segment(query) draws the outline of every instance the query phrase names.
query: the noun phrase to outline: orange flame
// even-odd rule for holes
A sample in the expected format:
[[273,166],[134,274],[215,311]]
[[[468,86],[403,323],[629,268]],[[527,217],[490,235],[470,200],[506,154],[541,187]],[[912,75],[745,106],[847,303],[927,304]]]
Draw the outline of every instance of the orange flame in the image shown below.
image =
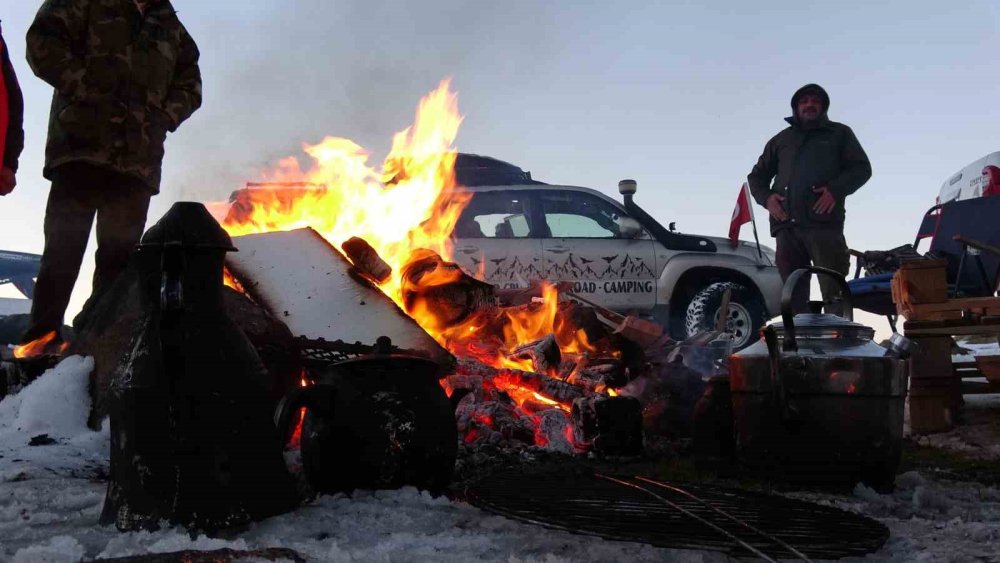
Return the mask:
[[349,139],[328,137],[316,145],[305,145],[304,150],[313,159],[313,167],[303,172],[295,158],[284,159],[269,180],[298,182],[321,187],[317,189],[279,190],[249,190],[245,204],[250,209],[228,216],[223,225],[231,236],[312,227],[337,248],[351,237],[358,236],[368,242],[393,270],[393,275],[381,288],[399,303],[400,271],[414,249],[427,247],[444,257],[451,257],[449,236],[459,215],[468,201],[468,195],[455,193],[454,166],[457,152],[452,145],[462,119],[458,112],[456,95],[450,89],[450,82],[446,80],[420,102],[414,125],[396,134],[390,151],[379,171],[368,164],[369,153]]
[[68,344],[64,342],[59,345],[55,351],[51,349],[50,344],[56,340],[58,336],[57,332],[53,331],[41,337],[26,344],[15,346],[13,350],[14,357],[20,359],[32,358],[46,354],[62,354],[68,348]]
[[[456,190],[454,167],[457,153],[453,146],[462,119],[448,79],[419,102],[414,125],[394,135],[391,150],[378,170],[367,163],[370,153],[352,141],[328,136],[320,144],[303,146],[313,163],[304,171],[295,157],[284,158],[264,179],[284,186],[278,189],[250,189],[240,192],[223,225],[231,236],[312,227],[338,249],[351,237],[362,237],[392,269],[392,274],[380,287],[433,337],[456,355],[468,355],[495,367],[535,371],[531,361],[510,359],[508,355],[519,346],[554,335],[562,353],[582,354],[594,351],[585,334],[559,315],[559,293],[554,286],[544,285],[541,298],[531,305],[468,315],[460,308],[451,311],[444,301],[433,302],[422,295],[461,281],[464,274],[453,264],[422,270],[414,300],[405,296],[404,267],[421,257],[424,248],[450,262],[452,254],[450,236],[471,195]],[[511,384],[504,388],[517,404],[543,405],[569,411],[569,407],[530,389]],[[225,283],[241,291],[238,281],[226,271]],[[301,411],[294,438],[298,441],[301,431]]]
[[[542,298],[530,305],[518,308],[508,308],[500,311],[500,322],[503,328],[502,340],[498,350],[492,351],[493,355],[476,355],[478,359],[495,367],[534,371],[531,361],[508,358],[504,353],[512,351],[522,344],[533,342],[554,334],[561,353],[578,354],[596,351],[589,342],[584,331],[557,317],[559,306],[559,295],[556,286],[546,283],[542,287]],[[481,316],[475,316],[457,325],[441,329],[435,319],[436,312],[424,305],[410,310],[410,314],[426,329],[430,326],[429,333],[453,352],[457,343],[467,340],[479,333],[483,320]],[[462,350],[468,352],[468,347]]]

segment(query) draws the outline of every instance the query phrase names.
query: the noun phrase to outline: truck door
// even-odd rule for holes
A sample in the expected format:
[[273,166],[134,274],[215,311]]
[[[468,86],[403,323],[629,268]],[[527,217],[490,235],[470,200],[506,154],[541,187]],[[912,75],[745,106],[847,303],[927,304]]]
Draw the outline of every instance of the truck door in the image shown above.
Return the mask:
[[652,310],[656,300],[656,283],[655,244],[650,235],[643,230],[630,233],[623,225],[630,220],[623,211],[611,202],[589,193],[569,190],[540,191],[539,197],[547,228],[542,244],[543,262],[548,280],[572,282],[575,292],[613,310],[623,312]]
[[533,236],[531,220],[532,191],[497,190],[476,192],[458,220],[453,234],[454,244],[454,259],[468,274],[502,288],[527,287],[531,281],[542,279],[541,240]]

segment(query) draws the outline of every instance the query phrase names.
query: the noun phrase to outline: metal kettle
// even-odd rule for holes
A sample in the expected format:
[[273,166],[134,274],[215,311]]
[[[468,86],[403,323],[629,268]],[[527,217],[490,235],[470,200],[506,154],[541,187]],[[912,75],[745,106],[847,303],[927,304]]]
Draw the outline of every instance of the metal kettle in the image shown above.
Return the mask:
[[[855,322],[849,288],[839,272],[812,266],[791,273],[782,291],[782,321],[763,328],[761,341],[730,357],[730,387],[732,392],[738,457],[746,464],[788,474],[801,469],[808,481],[863,480],[879,487],[892,482],[901,451],[903,404],[907,390],[909,342],[900,335],[894,335],[888,348],[874,342],[874,329]],[[833,277],[841,285],[844,317],[819,312],[793,315],[791,302],[794,288],[812,273]]]
[[[792,272],[784,286],[782,294],[782,321],[768,325],[762,331],[763,339],[731,357],[731,366],[735,366],[740,378],[753,388],[769,388],[781,398],[791,389],[801,390],[803,386],[815,387],[816,391],[852,394],[893,393],[905,391],[906,374],[900,361],[909,355],[913,344],[899,334],[892,334],[888,348],[874,342],[875,330],[853,320],[853,310],[849,288],[840,273],[820,267],[808,267]],[[819,312],[793,315],[791,302],[794,289],[804,278],[813,273],[834,277],[842,287],[843,317]],[[873,377],[873,365],[888,373],[894,373],[904,377]]]

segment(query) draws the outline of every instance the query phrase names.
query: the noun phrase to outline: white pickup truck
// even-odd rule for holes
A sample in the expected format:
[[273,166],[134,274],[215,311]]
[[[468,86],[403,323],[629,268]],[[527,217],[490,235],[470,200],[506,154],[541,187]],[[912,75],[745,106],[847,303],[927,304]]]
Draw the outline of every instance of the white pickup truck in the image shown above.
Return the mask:
[[649,317],[665,324],[677,339],[715,326],[724,292],[731,288],[731,299],[726,322],[737,350],[755,341],[765,321],[779,314],[781,282],[772,250],[742,240],[734,250],[727,239],[677,233],[664,227],[634,203],[635,182],[621,182],[622,204],[589,188],[543,184],[531,180],[527,172],[519,182],[517,176],[485,185],[475,186],[477,174],[462,174],[460,158],[457,170],[459,182],[472,197],[454,229],[454,260],[470,274],[499,287],[524,287],[534,279],[571,283],[576,294],[615,311]]

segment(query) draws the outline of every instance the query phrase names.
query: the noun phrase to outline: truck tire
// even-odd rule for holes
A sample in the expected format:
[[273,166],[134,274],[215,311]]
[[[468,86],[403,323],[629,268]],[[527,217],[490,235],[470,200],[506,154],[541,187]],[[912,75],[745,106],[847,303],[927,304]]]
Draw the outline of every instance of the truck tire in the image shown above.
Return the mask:
[[727,289],[731,290],[729,312],[725,328],[733,334],[733,351],[739,350],[748,346],[757,340],[759,331],[767,320],[765,304],[755,292],[743,285],[732,282],[716,282],[697,292],[687,307],[685,321],[686,338],[701,332],[714,330],[724,295]]

